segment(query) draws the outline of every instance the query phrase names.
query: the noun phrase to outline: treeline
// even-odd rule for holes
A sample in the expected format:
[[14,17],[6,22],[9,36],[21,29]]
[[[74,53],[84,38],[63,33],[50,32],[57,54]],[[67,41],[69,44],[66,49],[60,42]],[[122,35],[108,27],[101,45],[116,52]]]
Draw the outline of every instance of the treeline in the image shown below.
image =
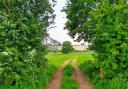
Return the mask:
[[54,18],[53,11],[52,7],[49,1],[50,0],[0,0],[0,88],[3,89],[13,89],[14,86],[14,89],[45,89],[48,80],[47,75],[47,61],[44,57],[47,51],[46,47],[42,42],[44,38],[47,34],[46,28],[51,24]]
[[73,37],[78,36],[77,42],[78,41],[80,41],[84,39],[86,41],[90,43],[91,43],[91,47],[96,53],[95,58],[96,56],[96,62],[94,63],[87,63],[83,64],[81,68],[84,67],[88,67],[85,69],[80,69],[85,73],[89,73],[90,76],[91,74],[93,78],[91,78],[95,85],[96,89],[128,89],[128,39],[128,19],[127,21],[128,15],[128,1],[126,0],[69,0],[64,10],[66,12],[68,20],[66,24],[65,29],[69,29],[69,35]]

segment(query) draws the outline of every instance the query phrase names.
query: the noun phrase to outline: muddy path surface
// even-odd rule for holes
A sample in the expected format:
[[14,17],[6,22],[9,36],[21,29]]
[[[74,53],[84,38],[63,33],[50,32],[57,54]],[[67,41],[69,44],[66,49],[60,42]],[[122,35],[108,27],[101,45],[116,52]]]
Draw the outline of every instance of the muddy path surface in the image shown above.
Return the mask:
[[80,89],[94,89],[91,83],[89,82],[87,77],[81,73],[81,72],[79,68],[79,66],[78,68],[76,61],[77,63],[77,59],[73,59],[75,60],[72,60],[72,64],[75,69],[74,75],[78,84]]
[[61,89],[61,86],[63,74],[63,70],[65,66],[69,63],[69,61],[65,61],[63,65],[58,69],[53,78],[50,82],[49,81],[48,88],[46,89]]

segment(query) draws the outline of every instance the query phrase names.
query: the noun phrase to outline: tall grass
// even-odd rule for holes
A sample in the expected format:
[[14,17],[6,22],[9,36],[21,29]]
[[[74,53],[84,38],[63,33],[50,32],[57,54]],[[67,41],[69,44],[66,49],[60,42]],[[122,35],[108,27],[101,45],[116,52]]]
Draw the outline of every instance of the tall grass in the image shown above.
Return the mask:
[[48,84],[48,80],[49,82],[52,78],[56,70],[57,69],[55,65],[48,65],[47,69],[43,69],[43,71],[38,71],[40,72],[37,76],[37,74],[33,77],[29,77],[33,74],[25,76],[22,76],[16,85],[12,85],[12,87],[10,84],[6,85],[8,84],[4,85],[0,85],[0,89],[46,89],[46,88]]

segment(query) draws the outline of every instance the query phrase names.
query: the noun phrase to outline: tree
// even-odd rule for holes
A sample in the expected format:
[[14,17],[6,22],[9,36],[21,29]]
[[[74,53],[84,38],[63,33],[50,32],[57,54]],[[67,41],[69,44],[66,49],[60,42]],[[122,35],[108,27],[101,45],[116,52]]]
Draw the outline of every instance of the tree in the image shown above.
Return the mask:
[[128,53],[127,55],[128,49],[128,41],[127,37],[128,33],[128,28],[127,26],[128,22],[126,19],[128,16],[128,11],[127,13],[128,7],[124,2],[124,0],[120,0],[116,2],[118,4],[112,4],[110,3],[106,0],[104,0],[100,7],[96,12],[92,12],[96,21],[97,21],[96,25],[96,33],[95,38],[93,43],[94,47],[94,48],[98,54],[98,58],[97,58],[100,66],[103,67],[104,71],[105,71],[105,75],[104,76],[110,79],[114,77],[115,76],[119,76],[119,74],[121,74],[120,76],[125,76],[125,78],[127,77],[125,71],[128,70],[128,65],[127,67],[128,59],[127,60]]
[[92,42],[92,40],[95,34],[94,27],[95,29],[95,23],[96,23],[94,19],[93,21],[91,14],[90,16],[90,12],[93,10],[94,11],[99,3],[99,0],[68,0],[68,4],[67,5],[64,9],[63,11],[65,11],[67,15],[68,20],[67,20],[66,24],[65,29],[69,30],[69,35],[73,38],[77,37],[75,36],[79,37],[77,39],[77,41],[79,41],[83,40],[88,42]]
[[34,83],[35,83],[36,77],[34,76],[35,74],[39,75],[39,72],[36,72],[40,70],[40,73],[45,69],[47,62],[45,58],[44,59],[44,54],[46,54],[46,46],[41,43],[41,42],[47,34],[46,28],[50,25],[53,20],[54,16],[52,13],[53,13],[53,10],[48,0],[0,0],[1,5],[0,6],[0,70],[3,69],[0,72],[0,84],[3,83],[8,83],[14,85],[20,81],[24,79],[22,79],[23,77],[21,76],[25,76],[30,75],[29,77],[26,77],[26,79],[28,78],[28,80],[32,78]]
[[[126,3],[127,0],[69,0],[65,10],[64,10],[67,14],[68,21],[67,21],[65,29],[69,30],[69,35],[71,35],[74,39],[77,34],[78,36],[78,41],[82,39],[83,39],[86,41],[91,42],[92,45],[94,50],[96,51],[98,55],[97,57],[97,61],[99,65],[105,72],[105,77],[110,79],[114,76],[119,76],[119,75],[127,77],[127,75],[125,72],[128,68],[127,64],[128,62],[127,54],[128,50],[128,42],[127,38],[128,34],[128,26],[127,28],[128,21],[125,19],[128,18],[128,6]],[[81,13],[84,12],[86,13]]]
[[70,41],[65,41],[64,43],[63,41],[62,47],[63,45],[62,50],[63,53],[68,53],[73,52],[74,49]]

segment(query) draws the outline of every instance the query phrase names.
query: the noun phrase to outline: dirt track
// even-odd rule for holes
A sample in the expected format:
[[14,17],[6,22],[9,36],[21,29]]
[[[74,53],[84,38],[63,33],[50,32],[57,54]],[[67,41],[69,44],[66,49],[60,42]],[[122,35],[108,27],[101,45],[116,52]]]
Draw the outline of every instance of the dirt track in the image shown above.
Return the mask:
[[63,74],[63,70],[64,66],[66,66],[67,65],[69,61],[68,61],[64,62],[64,63],[61,68],[58,69],[53,78],[54,79],[50,81],[47,89],[61,89],[61,86]]
[[50,82],[48,86],[48,89],[61,89],[61,82],[63,73],[63,69],[59,69],[54,76],[53,80],[51,81]]
[[74,59],[72,62],[73,67],[74,65],[75,71],[74,75],[76,79],[76,80],[79,85],[79,88],[82,89],[93,89],[92,85],[91,84],[87,79],[80,71],[80,70],[77,65],[76,62],[78,60]]
[[[75,69],[74,75],[79,86],[79,89],[93,89],[92,85],[91,84],[83,74],[81,73],[79,68],[76,63],[77,60],[75,58],[73,61],[72,59],[72,64]],[[63,70],[65,66],[70,62],[68,61],[67,60],[64,64],[63,66],[62,64],[62,67],[58,69],[53,78],[54,79],[50,81],[47,89],[61,89],[61,86],[63,74]]]

